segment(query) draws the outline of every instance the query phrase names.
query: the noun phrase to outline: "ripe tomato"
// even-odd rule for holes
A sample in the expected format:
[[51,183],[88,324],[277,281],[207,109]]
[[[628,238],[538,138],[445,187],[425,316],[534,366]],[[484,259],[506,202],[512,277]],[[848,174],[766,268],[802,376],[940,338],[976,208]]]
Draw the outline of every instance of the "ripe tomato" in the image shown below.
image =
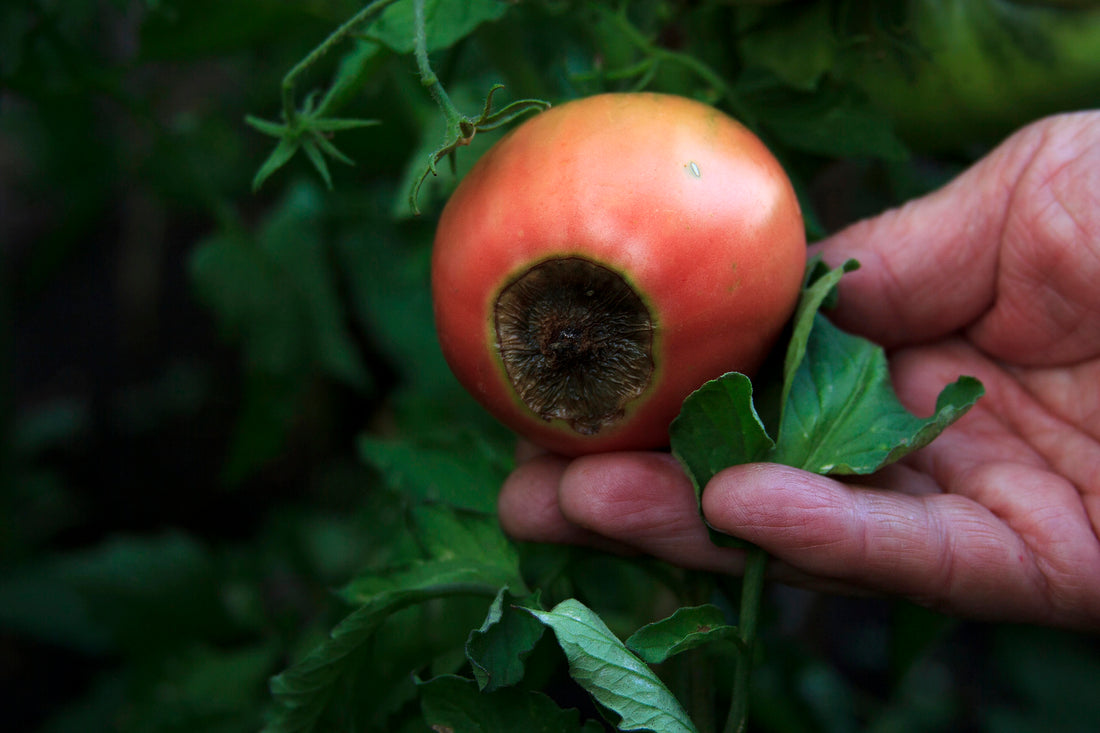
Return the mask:
[[796,195],[781,166],[759,140],[738,122],[702,103],[674,96],[641,93],[600,95],[570,102],[540,113],[506,135],[481,158],[456,189],[441,215],[434,244],[432,281],[437,328],[445,356],[460,382],[506,425],[548,449],[569,455],[616,450],[667,446],[669,426],[687,395],[706,381],[732,370],[751,374],[760,364],[795,307],[805,267],[805,234]]

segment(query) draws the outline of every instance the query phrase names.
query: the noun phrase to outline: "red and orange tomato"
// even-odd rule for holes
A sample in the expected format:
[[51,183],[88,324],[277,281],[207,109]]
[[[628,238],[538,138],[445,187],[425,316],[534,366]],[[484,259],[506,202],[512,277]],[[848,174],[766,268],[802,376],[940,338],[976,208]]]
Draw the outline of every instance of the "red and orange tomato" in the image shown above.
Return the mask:
[[432,282],[437,328],[445,357],[461,383],[504,424],[548,449],[569,455],[616,450],[659,448],[668,444],[668,427],[686,396],[703,383],[731,370],[751,374],[759,367],[796,305],[806,260],[804,227],[796,197],[785,171],[758,138],[731,117],[700,102],[669,95],[634,93],[600,95],[565,103],[527,120],[496,143],[461,182],[442,212],[434,244]]

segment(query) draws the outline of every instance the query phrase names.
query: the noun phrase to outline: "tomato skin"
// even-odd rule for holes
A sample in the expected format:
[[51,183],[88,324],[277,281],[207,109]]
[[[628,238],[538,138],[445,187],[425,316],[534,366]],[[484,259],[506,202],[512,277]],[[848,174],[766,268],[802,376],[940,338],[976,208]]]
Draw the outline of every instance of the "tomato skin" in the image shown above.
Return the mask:
[[[781,165],[751,132],[718,110],[685,98],[655,94],[603,94],[569,102],[539,114],[507,134],[479,160],[448,201],[438,225],[431,264],[436,323],[444,355],[460,382],[506,425],[549,450],[568,455],[618,450],[659,448],[668,444],[668,427],[687,395],[706,381],[732,370],[754,373],[795,307],[805,267],[806,247],[803,224],[795,194]],[[544,421],[522,403],[508,379],[495,346],[494,305],[501,290],[535,263],[568,255],[592,259],[620,273],[649,306],[654,321],[653,360],[655,368],[647,391],[627,405],[625,418],[593,435],[580,435],[561,420]]]

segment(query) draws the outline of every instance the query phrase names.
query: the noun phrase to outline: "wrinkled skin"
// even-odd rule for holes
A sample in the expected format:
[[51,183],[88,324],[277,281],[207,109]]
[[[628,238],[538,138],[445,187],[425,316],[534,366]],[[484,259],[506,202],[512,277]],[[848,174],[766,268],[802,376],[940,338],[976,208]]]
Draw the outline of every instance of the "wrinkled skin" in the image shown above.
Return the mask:
[[[864,267],[844,278],[835,319],[843,328],[866,336],[887,347],[898,397],[916,414],[931,414],[938,390],[962,373],[981,378],[988,392],[970,412],[927,448],[868,478],[842,481],[771,464],[746,465],[721,471],[705,488],[701,508],[713,527],[762,546],[773,558],[770,575],[781,582],[827,591],[900,595],[945,612],[978,618],[1029,622],[1092,630],[1100,627],[1100,112],[1047,118],[1020,131],[949,185],[926,197],[854,225],[815,247],[832,267],[854,256]],[[596,545],[616,551],[647,553],[686,567],[740,573],[743,554],[710,544],[688,480],[672,457],[659,453],[615,453],[570,460],[520,445],[520,463],[503,488],[499,503],[502,526],[517,539]]]

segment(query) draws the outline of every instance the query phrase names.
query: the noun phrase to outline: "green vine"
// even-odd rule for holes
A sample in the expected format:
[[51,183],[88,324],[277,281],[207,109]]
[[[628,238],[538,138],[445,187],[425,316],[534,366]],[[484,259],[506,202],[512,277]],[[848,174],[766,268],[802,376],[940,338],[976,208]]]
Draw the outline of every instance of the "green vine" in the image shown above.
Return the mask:
[[431,66],[428,59],[424,10],[425,0],[413,0],[415,33],[414,44],[414,54],[421,80],[440,109],[446,121],[446,131],[442,145],[430,154],[426,166],[415,181],[409,195],[409,203],[413,213],[419,213],[417,201],[420,189],[429,175],[436,175],[438,162],[445,157],[449,158],[454,170],[454,156],[458,148],[469,145],[478,131],[492,130],[508,123],[527,112],[544,110],[550,106],[549,102],[536,99],[527,99],[515,101],[498,111],[492,111],[493,96],[503,85],[495,85],[489,90],[481,113],[476,117],[465,116],[455,106]]
[[752,126],[754,116],[733,88],[721,74],[696,57],[660,46],[635,26],[627,16],[625,5],[615,10],[600,5],[593,8],[602,21],[608,23],[619,37],[641,52],[642,58],[638,61],[623,67],[602,72],[578,75],[579,79],[599,77],[605,79],[621,81],[637,78],[631,86],[632,91],[644,90],[655,77],[660,67],[665,64],[681,66],[699,78],[712,92],[714,103],[719,99],[724,101],[732,114],[743,122]]
[[281,83],[282,101],[282,122],[274,122],[248,115],[245,122],[255,129],[278,140],[277,145],[253,177],[252,190],[257,191],[268,178],[292,159],[299,149],[304,152],[330,190],[333,184],[325,156],[348,165],[355,165],[353,161],[339,150],[330,140],[337,131],[361,128],[378,124],[376,120],[328,117],[326,103],[316,104],[316,93],[308,94],[299,110],[296,105],[298,79],[330,51],[360,27],[374,21],[386,8],[398,0],[374,0],[339,27],[288,72]]
[[[300,61],[284,76],[281,87],[282,104],[281,123],[250,116],[246,116],[246,123],[255,129],[279,140],[254,177],[251,185],[254,191],[302,150],[330,190],[333,183],[327,162],[328,157],[350,166],[355,163],[332,143],[331,138],[336,132],[376,125],[378,120],[330,117],[330,96],[317,103],[317,92],[307,95],[300,108],[296,105],[298,80],[335,47],[378,18],[384,10],[398,0],[375,0],[346,21]],[[483,108],[477,116],[463,115],[454,104],[430,64],[427,51],[425,0],[412,0],[414,13],[414,55],[420,79],[446,120],[446,134],[440,147],[432,152],[423,170],[415,180],[409,195],[412,212],[419,213],[417,199],[424,180],[437,173],[437,163],[448,156],[454,168],[454,155],[459,147],[469,145],[478,131],[492,130],[509,123],[524,113],[546,109],[550,103],[537,99],[518,100],[497,111],[492,110],[493,96],[503,85],[494,85],[487,94]]]

